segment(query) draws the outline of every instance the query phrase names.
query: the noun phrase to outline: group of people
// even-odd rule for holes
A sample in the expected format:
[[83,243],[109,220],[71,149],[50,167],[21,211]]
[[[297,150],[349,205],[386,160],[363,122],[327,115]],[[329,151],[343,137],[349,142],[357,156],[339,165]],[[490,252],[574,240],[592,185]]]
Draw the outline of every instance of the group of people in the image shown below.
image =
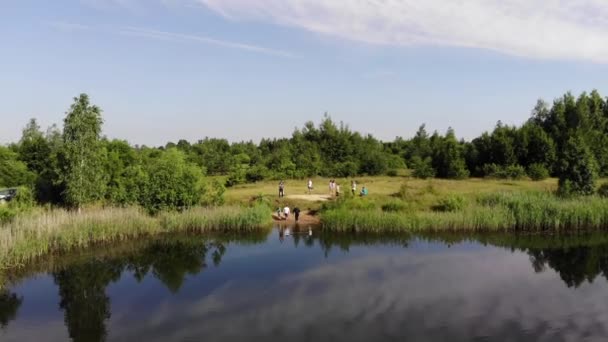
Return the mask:
[[[355,180],[351,181],[351,191],[353,196],[355,196],[357,191],[357,184]],[[367,196],[368,194],[368,189],[364,186],[363,186],[359,194],[361,196]]]
[[[336,181],[332,179],[329,183],[329,195],[339,197],[341,192],[340,185]],[[285,184],[283,180],[279,181],[279,198],[284,197],[285,193]],[[351,190],[353,197],[357,192],[357,183],[353,180],[351,183]],[[311,194],[313,190],[313,183],[312,179],[308,179],[307,185],[308,193]],[[368,190],[364,185],[359,193],[360,196],[368,196]]]
[[339,196],[340,194],[340,185],[335,182],[337,181],[333,180],[330,180],[329,185],[329,192],[331,196]]
[[[291,211],[289,207],[285,206],[282,210],[279,206],[279,208],[277,208],[277,215],[278,219],[282,220],[286,220],[289,218]],[[293,210],[294,217],[296,222],[298,223],[301,210],[297,207],[296,206]]]

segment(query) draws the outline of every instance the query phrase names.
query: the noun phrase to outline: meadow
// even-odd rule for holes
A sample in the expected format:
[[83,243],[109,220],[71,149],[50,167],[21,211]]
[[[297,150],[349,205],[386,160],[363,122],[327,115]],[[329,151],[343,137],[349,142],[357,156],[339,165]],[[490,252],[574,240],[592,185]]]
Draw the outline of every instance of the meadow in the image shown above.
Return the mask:
[[[361,197],[350,193],[350,179],[337,179],[338,184],[342,185],[342,195],[327,202],[310,202],[301,197],[294,199],[289,195],[307,195],[306,180],[292,180],[286,182],[286,198],[278,198],[277,182],[265,182],[234,187],[227,192],[226,197],[230,203],[243,203],[254,198],[263,198],[273,207],[298,206],[316,213],[322,228],[327,231],[344,231],[386,233],[397,232],[482,231],[565,232],[599,230],[608,228],[608,199],[596,196],[562,198],[556,195],[557,179],[549,179],[541,181],[484,179],[476,178],[464,180],[416,179],[405,176],[390,177],[365,177],[355,178],[359,190],[364,186],[369,189],[369,196]],[[312,194],[329,194],[329,179],[315,178],[312,182],[317,185]]]

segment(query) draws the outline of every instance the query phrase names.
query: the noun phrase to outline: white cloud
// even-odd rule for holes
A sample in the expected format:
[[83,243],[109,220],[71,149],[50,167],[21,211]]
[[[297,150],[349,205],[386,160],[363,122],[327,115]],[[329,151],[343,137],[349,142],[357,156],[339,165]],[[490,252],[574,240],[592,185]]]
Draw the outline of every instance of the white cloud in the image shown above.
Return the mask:
[[137,27],[124,27],[119,29],[99,27],[94,27],[81,24],[61,21],[49,22],[48,25],[56,30],[72,32],[73,31],[88,30],[96,32],[101,32],[109,34],[117,34],[140,38],[152,39],[171,42],[190,42],[217,46],[225,48],[235,49],[275,56],[295,59],[296,55],[286,51],[243,43],[212,38],[204,36],[171,32]]
[[193,42],[219,46],[222,47],[243,50],[271,55],[291,58],[296,56],[288,52],[259,46],[236,42],[221,40],[198,35],[175,33],[150,29],[133,27],[128,27],[119,31],[120,34],[139,37],[161,40],[183,42]]
[[604,0],[469,0],[465,1],[447,0],[231,0],[197,0],[212,10],[230,19],[238,20],[268,21],[281,25],[300,28],[305,30],[360,42],[402,46],[420,45],[465,47],[487,49],[518,56],[543,59],[583,60],[604,63],[608,63],[608,3]]

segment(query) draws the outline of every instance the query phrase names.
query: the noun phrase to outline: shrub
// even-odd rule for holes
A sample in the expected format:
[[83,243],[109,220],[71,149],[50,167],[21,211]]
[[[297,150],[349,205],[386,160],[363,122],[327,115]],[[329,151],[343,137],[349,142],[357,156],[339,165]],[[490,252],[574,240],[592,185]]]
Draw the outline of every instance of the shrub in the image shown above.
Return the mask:
[[502,169],[499,165],[491,163],[492,164],[484,164],[482,167],[482,173],[484,177],[488,177],[499,178],[500,175],[502,175]]
[[12,209],[21,210],[25,210],[29,209],[33,207],[35,203],[33,191],[28,187],[19,187],[15,196],[9,203],[8,206]]
[[608,198],[608,183],[605,183],[601,185],[597,191],[598,195],[604,198]]
[[524,168],[520,165],[508,165],[504,170],[504,174],[506,178],[511,179],[521,179],[526,177],[526,172]]
[[246,183],[246,172],[244,168],[239,166],[236,167],[236,168],[231,171],[228,175],[228,177],[225,184],[226,187],[233,187],[233,186]]
[[466,200],[461,196],[453,195],[440,199],[437,205],[432,208],[436,211],[447,212],[453,212],[463,210],[466,204]]
[[425,158],[424,160],[417,156],[412,159],[411,163],[413,171],[412,175],[417,178],[424,179],[431,178],[435,176],[435,171],[432,166],[432,162],[431,158]]
[[526,171],[522,166],[518,165],[510,165],[506,167],[501,166],[496,164],[485,164],[482,168],[482,173],[487,177],[501,179],[523,179],[526,175]]
[[6,206],[1,206],[0,204],[0,225],[5,224],[6,224],[12,221],[16,214],[17,213],[13,210],[12,210]]
[[407,204],[401,201],[391,201],[381,206],[382,211],[387,212],[398,212],[407,211],[409,208]]
[[394,196],[401,199],[409,199],[411,196],[411,190],[407,183],[405,182],[403,183],[402,183],[398,191]]
[[261,165],[257,165],[248,169],[245,174],[245,180],[250,183],[254,183],[260,181],[261,181],[269,177],[269,172],[267,168]]
[[527,173],[530,178],[535,181],[539,181],[547,179],[550,175],[548,170],[544,165],[539,163],[537,163],[529,165]]
[[398,176],[398,171],[395,169],[391,169],[389,170],[388,170],[386,174],[388,175],[386,176],[394,177]]

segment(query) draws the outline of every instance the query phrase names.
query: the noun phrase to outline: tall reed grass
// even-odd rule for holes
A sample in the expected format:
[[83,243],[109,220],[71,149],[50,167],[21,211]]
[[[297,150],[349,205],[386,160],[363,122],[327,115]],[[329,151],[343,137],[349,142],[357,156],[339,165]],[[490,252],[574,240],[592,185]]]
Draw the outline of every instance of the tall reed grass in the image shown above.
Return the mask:
[[236,207],[194,208],[181,213],[162,213],[154,217],[137,208],[115,208],[90,210],[80,214],[63,210],[37,211],[27,215],[17,217],[9,224],[0,226],[0,269],[20,266],[35,258],[55,252],[68,251],[102,243],[127,240],[132,238],[176,232],[250,231],[270,227],[271,221],[270,209],[265,206],[257,206],[249,208]]
[[348,204],[329,208],[321,213],[321,221],[324,229],[331,231],[381,232],[412,231],[493,231],[564,232],[598,230],[608,229],[608,199],[597,197],[587,197],[567,199],[561,198],[549,193],[533,192],[532,193],[497,193],[478,196],[474,202],[458,210],[442,212],[421,209],[401,212],[385,212],[375,209],[365,210],[348,208]]

